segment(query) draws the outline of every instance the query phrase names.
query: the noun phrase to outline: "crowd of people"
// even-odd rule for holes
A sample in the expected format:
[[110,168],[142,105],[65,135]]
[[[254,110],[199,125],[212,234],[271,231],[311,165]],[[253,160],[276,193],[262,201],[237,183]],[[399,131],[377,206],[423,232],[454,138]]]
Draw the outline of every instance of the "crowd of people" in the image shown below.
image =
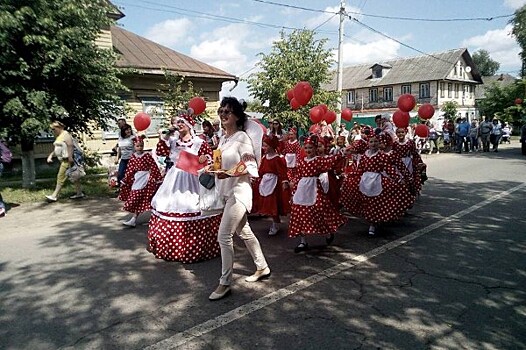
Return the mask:
[[[330,125],[320,123],[299,139],[296,127],[284,128],[280,120],[271,120],[267,131],[258,123],[249,119],[243,108],[247,106],[233,97],[225,97],[220,104],[217,121],[203,123],[203,134],[196,135],[194,117],[191,110],[181,112],[172,120],[169,129],[160,131],[158,145],[153,153],[145,152],[143,139],[129,131],[127,124],[123,125],[119,146],[129,147],[128,137],[133,145],[133,152],[127,155],[125,170],[120,182],[119,198],[124,202],[124,210],[131,212],[131,217],[123,222],[124,226],[135,227],[141,213],[150,210],[147,250],[160,259],[190,263],[210,259],[220,255],[222,268],[218,286],[209,296],[209,300],[219,300],[231,292],[234,256],[233,236],[238,235],[242,239],[253,259],[256,271],[245,280],[254,283],[269,276],[271,272],[259,242],[249,223],[248,215],[268,216],[271,220],[267,235],[272,236],[284,231],[298,242],[293,252],[299,253],[309,249],[308,239],[313,236],[323,236],[327,245],[332,244],[338,229],[352,216],[361,217],[369,223],[368,235],[375,236],[381,224],[402,218],[415,201],[425,179],[425,166],[413,140],[407,137],[407,129],[395,127],[387,117],[380,117],[375,128],[367,126],[355,126],[350,132],[342,128],[335,133]],[[125,159],[122,151],[118,151],[120,164]],[[282,219],[289,216],[288,227],[284,227]]]

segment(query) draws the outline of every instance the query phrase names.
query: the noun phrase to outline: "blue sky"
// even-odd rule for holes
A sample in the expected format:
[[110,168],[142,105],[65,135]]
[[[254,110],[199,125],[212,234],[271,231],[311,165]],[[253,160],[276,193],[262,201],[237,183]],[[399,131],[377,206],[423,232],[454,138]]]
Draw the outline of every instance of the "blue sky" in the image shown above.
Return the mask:
[[[186,0],[113,0],[114,4],[120,7],[126,16],[118,22],[123,28],[243,78],[253,73],[258,53],[269,53],[273,42],[278,39],[281,27],[316,29],[318,38],[328,38],[327,48],[336,51],[338,38],[338,16],[325,12],[338,12],[340,0],[285,0],[241,0],[237,1],[211,0],[190,1]],[[422,55],[418,52],[373,31],[380,32],[426,54],[464,47],[472,53],[480,49],[488,50],[492,58],[501,63],[500,72],[518,75],[520,68],[519,47],[511,34],[510,17],[496,18],[513,14],[516,9],[526,4],[526,0],[347,0],[345,7],[349,15],[359,21],[345,20],[344,27],[343,62],[345,66]],[[246,86],[243,82],[231,92],[227,92],[231,83],[226,83],[222,93],[250,100]],[[493,18],[493,20],[469,20],[475,18]],[[424,19],[417,21],[403,20],[399,18]],[[397,18],[380,18],[376,16]]]

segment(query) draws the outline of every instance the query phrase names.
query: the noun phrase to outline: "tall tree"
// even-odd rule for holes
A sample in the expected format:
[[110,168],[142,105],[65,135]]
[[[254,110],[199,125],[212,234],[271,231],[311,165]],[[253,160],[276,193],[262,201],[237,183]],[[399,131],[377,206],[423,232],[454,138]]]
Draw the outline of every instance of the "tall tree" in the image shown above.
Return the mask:
[[510,21],[513,26],[512,33],[515,37],[518,43],[521,48],[521,52],[519,54],[522,62],[521,77],[526,78],[526,4],[520,8],[521,9],[516,10],[514,16]]
[[106,0],[0,0],[0,94],[0,131],[6,132],[13,140],[21,144],[24,174],[23,179],[24,187],[34,182],[34,169],[33,148],[35,136],[41,131],[48,130],[50,121],[56,119],[62,121],[71,131],[90,133],[92,127],[106,128],[108,123],[114,123],[111,117],[118,114],[122,107],[116,92],[125,90],[118,76],[114,53],[110,50],[97,47],[95,41],[103,28],[109,28],[113,21],[107,15],[112,9]]
[[475,64],[479,71],[482,76],[493,76],[497,72],[500,67],[500,63],[492,59],[491,58],[488,51],[483,49],[481,49],[473,53],[472,57]]
[[[254,98],[263,102],[268,102],[268,107],[264,107],[267,103],[260,107],[259,111],[263,112],[267,118],[278,118],[286,125],[294,125],[304,127],[308,126],[308,110],[311,106],[322,103],[328,104],[333,109],[336,105],[337,93],[323,90],[322,85],[329,82],[331,75],[330,68],[333,62],[330,51],[325,49],[326,39],[316,40],[314,31],[296,30],[287,35],[282,30],[279,40],[275,41],[269,54],[260,53],[261,60],[257,65],[259,69],[258,73],[253,73],[248,79],[248,88]],[[300,81],[308,81],[314,90],[314,95],[308,106],[292,111],[285,93]]]

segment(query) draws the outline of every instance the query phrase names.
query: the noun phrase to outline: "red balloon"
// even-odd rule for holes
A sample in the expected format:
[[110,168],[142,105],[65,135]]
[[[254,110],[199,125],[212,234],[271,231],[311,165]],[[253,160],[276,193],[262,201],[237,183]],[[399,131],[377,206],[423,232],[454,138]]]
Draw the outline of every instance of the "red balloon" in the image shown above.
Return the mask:
[[419,117],[426,120],[432,118],[434,114],[435,110],[433,106],[432,105],[428,103],[425,103],[419,107],[418,112]]
[[319,107],[314,107],[309,110],[310,120],[315,124],[321,122],[323,119],[324,114],[322,109]]
[[326,112],[324,116],[324,120],[329,124],[333,123],[336,119],[336,113],[333,111],[330,110]]
[[515,104],[517,105],[521,105],[523,102],[524,101],[520,98],[516,98],[515,100]]
[[410,112],[416,106],[416,102],[415,97],[411,94],[403,94],[398,98],[397,105],[399,109],[403,112]]
[[292,99],[293,97],[294,99],[294,91],[293,89],[289,89],[286,94],[288,100],[291,101]]
[[344,119],[346,121],[351,121],[353,116],[353,115],[352,111],[348,108],[346,108],[342,110],[341,115],[342,119]]
[[299,103],[295,97],[294,98],[290,100],[290,105],[293,110],[295,110],[301,107],[300,103]]
[[309,128],[309,132],[315,134],[319,134],[317,133],[321,132],[321,128],[320,128],[319,124],[316,123],[310,126],[312,127]]
[[151,117],[146,113],[142,112],[140,112],[135,115],[133,123],[137,131],[143,131],[147,129],[150,125],[151,121]]
[[200,97],[194,97],[188,102],[189,107],[193,109],[195,115],[199,115],[205,111],[206,107],[206,103],[204,99]]
[[418,136],[422,138],[427,138],[429,135],[429,129],[426,125],[422,124],[418,124],[415,128],[415,134]]
[[328,106],[325,104],[321,104],[316,107],[318,107],[322,109],[324,115],[328,110]]
[[401,128],[407,128],[409,125],[410,120],[410,116],[408,112],[404,112],[400,110],[396,110],[394,113],[392,118],[394,123],[396,127]]
[[309,102],[313,95],[313,90],[311,86],[308,82],[304,81],[300,81],[302,82],[297,83],[293,90],[294,92],[294,97],[302,107],[305,105]]

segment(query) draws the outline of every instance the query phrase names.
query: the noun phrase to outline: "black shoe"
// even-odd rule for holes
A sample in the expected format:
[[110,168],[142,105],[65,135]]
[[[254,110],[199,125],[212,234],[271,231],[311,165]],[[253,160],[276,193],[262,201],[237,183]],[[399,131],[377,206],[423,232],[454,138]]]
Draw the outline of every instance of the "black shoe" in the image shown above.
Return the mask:
[[333,242],[335,237],[334,233],[331,233],[329,237],[326,238],[326,242],[328,246],[329,245]]
[[301,243],[296,247],[294,248],[294,252],[296,253],[300,253],[300,252],[308,250],[308,244],[306,243]]

